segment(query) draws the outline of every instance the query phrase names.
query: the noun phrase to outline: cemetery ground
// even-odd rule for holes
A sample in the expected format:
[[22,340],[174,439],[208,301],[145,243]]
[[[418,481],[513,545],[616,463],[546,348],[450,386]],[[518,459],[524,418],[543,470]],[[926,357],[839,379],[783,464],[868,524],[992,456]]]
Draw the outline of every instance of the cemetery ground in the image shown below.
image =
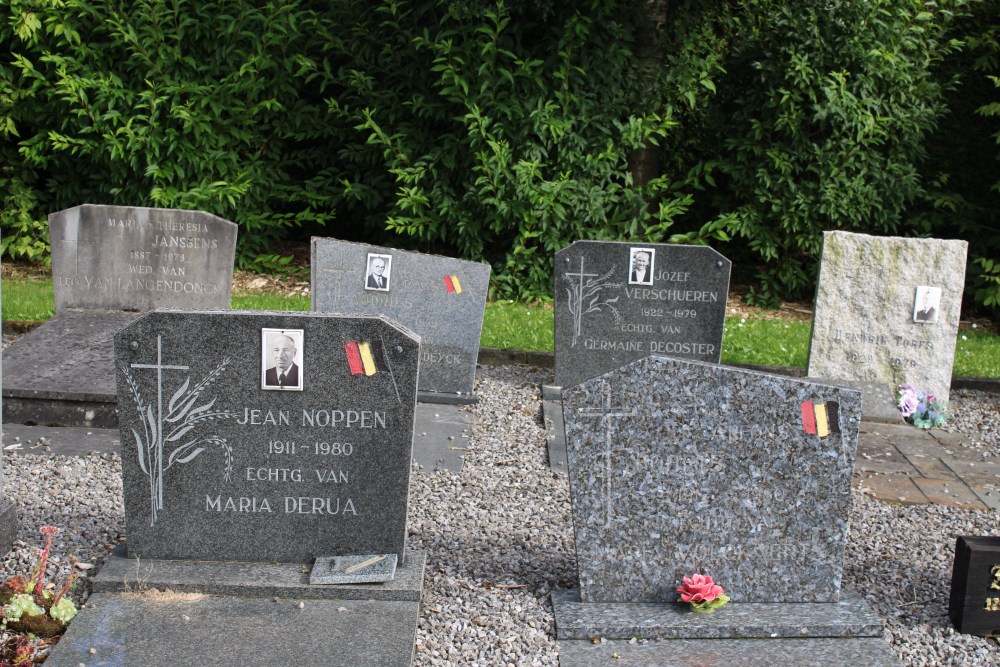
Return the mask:
[[[471,437],[457,445],[466,450],[462,471],[414,469],[410,488],[409,547],[429,554],[414,665],[557,665],[558,651],[549,596],[553,589],[575,587],[576,577],[568,483],[565,473],[555,473],[547,466],[545,433],[540,420],[540,383],[551,380],[551,370],[512,365],[478,368],[476,425]],[[854,493],[843,587],[860,592],[883,620],[885,638],[905,665],[1000,665],[1000,647],[995,640],[954,633],[948,620],[947,606],[954,541],[959,534],[1000,534],[1000,517],[994,509],[971,510],[955,504],[891,502],[874,499],[861,485]],[[84,584],[76,593],[78,601],[85,599],[87,578],[97,573],[111,549],[124,538],[120,457],[114,451],[75,456],[59,455],[63,442],[23,442],[8,451],[4,463],[10,497],[19,506],[19,543],[3,561],[6,574],[27,572],[40,541],[36,528],[44,523],[59,526],[53,549],[60,582],[70,566],[66,556],[73,552],[83,565]],[[976,433],[975,442],[948,448],[983,453],[984,471],[992,470],[1000,444],[997,420],[1000,396],[957,390],[954,432]],[[136,570],[135,595],[163,595],[143,588],[141,562]]]
[[[565,473],[553,472],[548,465],[539,386],[553,381],[552,369],[521,365],[479,366],[475,388],[481,403],[467,408],[477,414],[470,437],[454,445],[465,455],[461,471],[415,467],[411,480],[407,547],[429,553],[414,661],[414,665],[557,665],[559,652],[549,596],[554,589],[577,586],[569,489]],[[883,636],[906,665],[1000,665],[1000,645],[995,640],[956,634],[946,612],[956,535],[1000,535],[1000,506],[991,492],[1000,488],[1000,395],[960,389],[952,394],[954,417],[947,427],[928,434],[911,427],[864,423],[859,443],[850,531],[844,567],[843,588],[859,592],[883,619]],[[4,463],[8,494],[18,507],[18,542],[2,563],[6,575],[27,573],[41,544],[38,526],[57,525],[50,578],[61,582],[72,567],[69,554],[78,558],[83,577],[75,600],[85,602],[89,581],[100,569],[112,548],[125,539],[120,456],[108,443],[93,443],[96,452],[64,455],[76,445],[68,440],[7,442]],[[234,293],[275,293],[281,299],[308,299],[308,279],[297,274],[275,278],[237,272]],[[788,303],[776,313],[762,313],[741,304],[736,289],[727,312],[736,327],[761,319],[808,326],[809,305]],[[138,565],[133,593],[153,599],[166,593],[148,590]],[[963,335],[993,328],[984,321],[964,324]],[[177,664],[199,664],[199,657],[180,653]],[[782,665],[778,655],[767,664]],[[289,615],[300,611],[289,603]]]

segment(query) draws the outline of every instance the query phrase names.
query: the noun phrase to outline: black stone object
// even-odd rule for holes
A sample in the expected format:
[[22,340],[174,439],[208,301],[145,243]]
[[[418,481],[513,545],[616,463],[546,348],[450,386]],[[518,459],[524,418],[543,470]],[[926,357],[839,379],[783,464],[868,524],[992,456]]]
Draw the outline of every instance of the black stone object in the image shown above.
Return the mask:
[[[652,354],[664,355],[717,364],[720,359],[731,266],[728,259],[709,247],[615,242],[577,241],[556,253],[554,268],[555,385],[568,387]],[[646,279],[639,279],[631,270],[632,258],[640,254],[652,257]]]
[[[257,311],[200,312],[160,310],[143,316],[115,336],[125,513],[130,558],[306,563],[319,556],[394,553],[404,559],[419,346],[410,333],[382,318]],[[267,330],[283,330],[300,340],[294,347],[300,390],[263,389],[264,370],[273,364]]]
[[949,615],[956,629],[962,633],[983,636],[1000,635],[1000,536],[959,536],[956,541],[949,607]]

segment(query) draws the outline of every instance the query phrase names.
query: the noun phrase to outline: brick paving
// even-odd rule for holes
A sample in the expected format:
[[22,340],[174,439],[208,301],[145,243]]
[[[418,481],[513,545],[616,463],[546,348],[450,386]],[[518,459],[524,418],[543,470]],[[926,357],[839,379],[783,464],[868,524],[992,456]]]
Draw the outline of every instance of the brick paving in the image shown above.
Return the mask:
[[883,501],[908,504],[935,503],[980,510],[1000,510],[1000,461],[971,446],[966,435],[934,429],[927,431],[908,425],[863,422],[860,430],[854,477],[854,483],[863,493]]

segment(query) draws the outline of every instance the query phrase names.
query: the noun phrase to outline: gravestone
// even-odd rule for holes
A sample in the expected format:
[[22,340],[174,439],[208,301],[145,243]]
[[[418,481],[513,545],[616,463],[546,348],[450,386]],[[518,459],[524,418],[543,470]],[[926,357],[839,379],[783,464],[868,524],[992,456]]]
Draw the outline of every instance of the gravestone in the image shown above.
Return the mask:
[[159,307],[203,309],[227,309],[229,305],[237,228],[235,224],[203,211],[96,205],[87,204],[50,214],[49,219],[54,294],[57,314],[68,308],[147,311]]
[[489,264],[324,238],[313,238],[311,258],[312,311],[351,315],[386,315],[421,336],[421,364],[418,385],[421,402],[474,403],[474,380],[490,273]]
[[[839,653],[850,654],[859,643],[890,661],[869,664],[895,664],[881,637],[881,623],[859,596],[841,591],[842,563],[847,539],[852,474],[860,417],[860,397],[856,391],[750,371],[661,356],[650,356],[563,390],[569,476],[580,589],[553,593],[558,640],[566,648],[561,665],[593,664],[599,650],[586,646],[589,636],[618,640],[625,651],[631,637],[707,640],[690,650],[706,655],[721,647],[708,640],[756,640],[738,647],[749,656],[782,650],[761,638],[844,638],[840,648],[812,647],[836,664]],[[711,575],[733,601],[708,619],[676,603],[678,583],[695,573]]]
[[562,423],[560,389],[651,354],[661,354],[714,363],[720,361],[731,262],[709,247],[616,242],[578,241],[556,253],[554,284],[555,386],[542,386],[544,419],[550,467],[558,471],[566,470],[566,443]]
[[555,340],[555,385],[570,386],[653,353],[715,363],[720,360],[731,264],[729,260],[709,247],[615,242],[578,241],[556,253],[554,298]]
[[824,243],[815,302],[808,367],[808,377],[847,384],[862,391],[865,419],[896,422],[901,418],[895,402],[898,385],[908,383],[948,401],[964,285],[967,245],[966,241],[871,236],[840,231],[824,232]]
[[225,309],[229,307],[237,225],[205,212],[86,204],[49,215],[56,316],[13,343],[7,350],[7,370],[3,385],[5,422],[110,428],[117,426],[112,338],[115,332],[148,310],[158,307]]
[[[406,552],[406,524],[419,351],[419,339],[385,318],[238,311],[218,312],[157,310],[140,318],[115,335],[127,543],[112,555],[92,583],[94,594],[49,658],[54,665],[109,664],[175,665],[174,646],[212,664],[381,665],[403,667],[412,662],[426,554]],[[167,594],[141,595],[141,589],[169,590]]]
[[[155,311],[118,332],[115,339],[128,554],[140,558],[308,562],[319,556],[392,554],[403,560],[419,343],[407,332],[382,319],[239,312],[214,314]],[[286,345],[289,351],[288,384],[268,383],[275,352]]]

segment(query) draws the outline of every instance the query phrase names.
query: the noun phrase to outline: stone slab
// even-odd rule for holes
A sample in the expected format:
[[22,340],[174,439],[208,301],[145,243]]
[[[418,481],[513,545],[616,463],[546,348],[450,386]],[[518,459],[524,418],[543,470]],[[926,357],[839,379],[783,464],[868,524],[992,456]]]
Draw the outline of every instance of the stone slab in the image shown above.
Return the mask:
[[0,497],[0,551],[7,553],[12,548],[14,543],[17,538],[17,505],[8,496]]
[[315,586],[310,584],[311,566],[296,564],[140,559],[127,557],[125,545],[118,545],[92,582],[92,591],[99,593],[119,593],[144,588],[210,595],[227,595],[231,596],[376,600],[381,601],[420,601],[426,560],[425,552],[407,551],[406,558],[396,569],[394,578],[388,582]]
[[396,554],[382,554],[378,555],[318,557],[311,570],[310,577],[310,585],[320,585],[374,583],[382,583],[393,579],[397,563]]
[[474,414],[460,406],[437,403],[431,404],[417,402],[413,440],[413,459],[419,470],[430,472],[443,469],[457,472],[462,469],[474,423]]
[[[10,550],[17,535],[17,526],[16,507],[13,502],[8,500],[4,492],[6,483],[2,465],[0,465],[0,551],[5,553]],[[2,362],[0,362],[0,381],[2,381]],[[2,395],[0,395],[0,413],[2,413]],[[0,459],[10,454],[0,452]],[[0,438],[2,438],[2,427],[0,427]]]
[[920,474],[897,448],[881,439],[870,441],[863,433],[859,438],[855,469],[864,472],[876,472],[893,475],[914,476]]
[[903,453],[908,462],[925,478],[950,481],[958,481],[959,477],[936,456],[932,456],[920,453]]
[[[384,319],[287,312],[235,311],[204,312],[157,310],[135,321],[115,336],[126,526],[130,555],[143,558],[307,562],[319,556],[385,553],[404,555],[419,343],[410,333]],[[272,367],[282,354],[292,362],[283,388]]]
[[876,474],[872,475],[866,474],[860,478],[859,485],[861,492],[882,501],[899,504],[928,504],[929,500],[914,482],[914,478],[904,477],[895,477]]
[[52,427],[5,423],[3,437],[4,451],[8,454],[54,454],[67,456],[71,455],[80,456],[95,453],[120,453],[120,434],[118,429],[105,429],[78,427]]
[[[421,364],[418,384],[422,401],[436,400],[434,394],[440,394],[441,400],[453,401],[473,394],[476,364],[491,269],[488,264],[325,238],[313,237],[311,246],[312,310],[318,312],[334,312],[349,315],[386,315],[421,336]],[[385,289],[373,289],[366,281],[370,255],[378,255],[384,258],[387,281]]]
[[979,500],[991,511],[996,512],[1000,512],[1000,490],[991,489],[984,487],[973,485],[969,487]]
[[203,211],[84,204],[49,215],[53,281],[56,310],[60,313],[68,308],[147,311],[157,307],[205,309],[224,309],[229,307],[237,232],[236,224]]
[[879,638],[844,639],[840,638],[817,639],[665,640],[631,644],[626,641],[611,641],[596,643],[578,640],[560,642],[559,667],[720,667],[732,665],[743,667],[896,667],[903,665],[896,658],[888,644]]
[[178,596],[94,594],[46,660],[48,667],[128,667],[200,667],[207,665],[238,667],[253,665],[294,665],[298,667],[356,667],[367,665],[386,667],[409,667],[412,660],[420,603],[395,601],[238,598],[209,596]]
[[4,352],[3,398],[4,396],[4,422],[111,428],[117,425],[114,351],[113,340],[115,333],[137,319],[142,314],[133,312],[66,309],[48,321],[13,342]]
[[987,510],[986,505],[981,502],[976,494],[967,486],[963,482],[955,480],[950,481],[942,480],[928,479],[917,477],[914,482],[931,503],[947,505],[964,509]]
[[611,640],[638,637],[646,639],[724,639],[832,637],[882,637],[882,627],[880,618],[858,594],[848,591],[840,601],[829,603],[731,603],[711,614],[692,613],[687,604],[667,603],[581,603],[578,590],[557,590],[551,594],[558,640],[599,637]]
[[[871,236],[841,231],[825,232],[815,304],[807,375],[812,378],[850,383],[863,392],[864,418],[899,420],[895,394],[897,386],[906,382],[948,401],[961,306],[968,244],[964,241]],[[927,287],[933,290],[930,299],[935,307],[931,318],[920,315]]]
[[550,468],[555,471],[563,472],[567,470],[568,462],[562,400],[542,400],[542,414],[546,437],[548,459]]
[[971,461],[947,457],[941,457],[941,461],[961,479],[967,483],[991,488],[1000,489],[1000,464]]
[[[729,260],[709,247],[615,242],[577,241],[556,253],[554,283],[555,385],[567,387],[651,354],[664,354],[718,364],[720,358],[731,265]],[[633,259],[640,251],[652,258],[644,281],[631,274]]]
[[[680,579],[698,571],[716,578],[734,601],[777,602],[830,602],[838,600],[851,499],[850,494],[860,412],[858,393],[790,378],[658,356],[651,356],[563,391],[572,503],[581,594],[586,602],[673,602]],[[827,435],[811,434],[804,418],[806,404],[812,421],[822,405],[833,428]]]

